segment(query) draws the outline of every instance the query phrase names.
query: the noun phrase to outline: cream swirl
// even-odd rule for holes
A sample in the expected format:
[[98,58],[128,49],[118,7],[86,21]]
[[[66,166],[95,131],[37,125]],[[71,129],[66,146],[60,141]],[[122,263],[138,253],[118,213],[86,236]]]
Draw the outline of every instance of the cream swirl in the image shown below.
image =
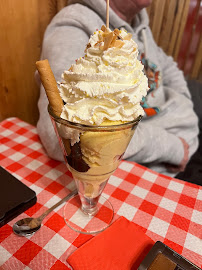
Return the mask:
[[140,115],[145,114],[140,104],[143,96],[146,96],[148,87],[147,77],[143,74],[143,66],[137,58],[138,54],[137,45],[131,38],[131,35],[124,30],[114,30],[113,32],[106,28],[102,28],[103,30],[96,31],[91,37],[85,51],[85,56],[77,60],[68,71],[64,71],[62,77],[64,82],[60,83],[59,89],[61,96],[65,103],[61,117],[70,121],[84,124],[99,125],[105,120],[116,121],[132,121]]

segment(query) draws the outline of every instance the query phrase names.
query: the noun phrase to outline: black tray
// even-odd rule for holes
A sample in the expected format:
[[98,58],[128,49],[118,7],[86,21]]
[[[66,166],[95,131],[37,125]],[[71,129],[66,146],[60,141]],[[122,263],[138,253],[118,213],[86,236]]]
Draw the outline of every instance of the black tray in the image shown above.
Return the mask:
[[[157,269],[160,270],[170,269],[177,270],[201,270],[200,268],[179,254],[170,248],[160,241],[157,241],[151,249],[140,265],[138,269],[139,270]],[[157,261],[158,256],[161,256],[161,263],[163,259],[165,265],[158,265],[158,263],[156,263],[156,264],[155,268],[153,262],[158,262]],[[159,260],[160,263],[160,259]]]

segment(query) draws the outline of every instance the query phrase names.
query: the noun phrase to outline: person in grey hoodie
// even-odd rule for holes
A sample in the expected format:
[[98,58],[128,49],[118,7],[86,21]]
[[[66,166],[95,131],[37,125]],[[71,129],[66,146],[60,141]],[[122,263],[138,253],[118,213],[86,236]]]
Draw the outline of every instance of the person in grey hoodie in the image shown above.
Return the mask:
[[[145,73],[147,74],[150,88],[146,98],[142,101],[142,105],[145,111],[145,115],[139,124],[123,158],[132,161],[142,164],[156,171],[167,175],[174,176],[179,172],[184,170],[188,161],[198,147],[198,119],[193,109],[193,105],[187,85],[182,72],[178,69],[177,64],[156,45],[149,27],[149,22],[146,10],[144,8],[150,4],[151,0],[110,0],[109,21],[111,30],[124,27],[128,32],[132,33],[133,38],[138,45],[139,52],[139,56],[145,67]],[[106,22],[106,0],[68,0],[68,6],[62,9],[53,19],[47,28],[44,37],[41,59],[48,59],[54,74],[57,81],[61,81],[61,75],[65,69],[67,71],[75,60],[83,55],[90,36]],[[58,160],[63,160],[62,153],[47,111],[47,107],[48,101],[42,86],[38,107],[39,105],[40,116],[37,126],[38,132],[42,142],[49,156]]]

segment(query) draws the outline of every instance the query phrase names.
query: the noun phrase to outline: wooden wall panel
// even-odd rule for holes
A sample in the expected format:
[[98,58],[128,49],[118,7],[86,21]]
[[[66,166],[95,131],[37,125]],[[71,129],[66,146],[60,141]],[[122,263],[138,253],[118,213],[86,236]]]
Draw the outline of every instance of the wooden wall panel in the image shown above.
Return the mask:
[[37,1],[31,0],[27,1],[17,0],[19,1],[7,0],[0,0],[0,7],[1,12],[0,21],[0,80],[0,120],[10,116],[17,116],[22,119],[29,122],[34,123],[38,117],[38,114],[36,106],[36,102],[38,98],[38,90],[35,84],[34,77],[34,72],[35,68],[34,64],[40,53],[40,47],[38,27],[38,23],[36,13],[38,9]]
[[153,33],[154,38],[157,44],[169,55],[173,56],[174,60],[177,62],[179,67],[184,73],[187,78],[202,80],[202,54],[201,50],[202,28],[202,0],[168,0],[164,1],[158,0],[153,0],[151,6],[147,8],[148,13],[150,20],[150,26]]
[[1,0],[0,3],[0,121],[8,117],[16,116],[32,124],[36,124],[39,114],[38,115],[37,103],[39,95],[39,89],[36,84],[34,79],[35,63],[40,57],[43,35],[48,24],[54,15],[66,4],[66,0],[17,0]]
[[190,0],[153,0],[152,5],[148,8],[148,12],[150,20],[150,26],[153,33],[154,38],[157,44],[168,54],[173,56],[176,61],[179,50],[180,43],[181,45],[182,36],[185,26]]
[[173,32],[173,27],[175,18],[176,8],[176,0],[169,0],[171,1],[166,1],[163,14],[163,19],[161,27],[161,32],[159,35],[158,43],[161,48],[167,53],[170,47],[170,42]]
[[168,51],[168,54],[172,55],[174,58],[176,62],[179,51],[179,47],[181,43],[187,17],[190,0],[178,0],[175,12],[176,15],[174,21],[173,29],[173,33],[172,37],[170,41],[170,47]]
[[150,13],[150,26],[152,30],[155,41],[158,43],[160,37],[162,24],[163,20],[165,4],[166,4],[166,0],[157,0],[153,1],[151,6]]
[[191,77],[194,78],[200,78],[202,81],[202,34],[200,38],[200,39],[196,53],[192,69]]

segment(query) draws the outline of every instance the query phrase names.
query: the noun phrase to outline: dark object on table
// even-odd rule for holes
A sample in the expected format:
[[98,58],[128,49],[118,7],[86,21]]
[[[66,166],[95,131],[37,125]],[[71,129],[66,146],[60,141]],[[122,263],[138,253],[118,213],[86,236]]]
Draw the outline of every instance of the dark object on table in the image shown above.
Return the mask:
[[200,268],[195,265],[179,254],[158,240],[142,262],[138,269],[139,270],[200,270]]
[[36,197],[36,193],[20,181],[7,171],[4,168],[0,167],[0,227],[1,227],[20,214],[29,208],[36,203],[37,198]]
[[196,152],[191,158],[189,162],[186,167],[185,171],[180,173],[175,177],[182,180],[183,180],[200,185],[202,185],[202,104],[202,83],[198,81],[194,80],[189,80],[187,81],[188,85],[188,89],[189,88],[194,106],[194,110],[196,113],[199,119],[199,146]]

